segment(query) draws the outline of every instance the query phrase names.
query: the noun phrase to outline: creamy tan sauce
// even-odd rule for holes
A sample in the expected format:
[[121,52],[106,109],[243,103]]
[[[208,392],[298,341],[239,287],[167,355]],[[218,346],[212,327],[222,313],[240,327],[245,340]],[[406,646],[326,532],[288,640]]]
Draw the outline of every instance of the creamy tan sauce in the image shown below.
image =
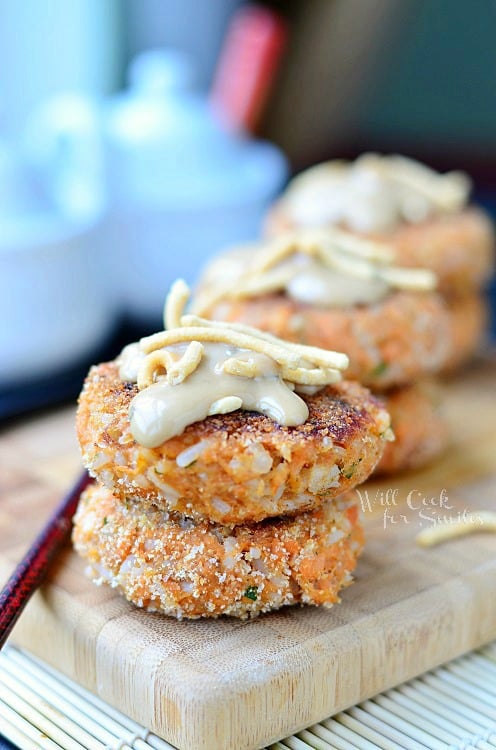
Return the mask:
[[119,368],[119,376],[122,381],[126,382],[137,383],[138,371],[144,360],[146,355],[141,349],[138,342],[126,346],[122,351],[117,360],[117,364]]
[[[374,304],[385,298],[391,291],[390,285],[381,278],[363,278],[334,269],[328,268],[316,259],[298,253],[290,259],[282,262],[277,266],[285,279],[282,289],[290,298],[298,302],[329,308],[351,307],[360,304]],[[206,283],[221,279],[227,288],[235,288],[237,280],[242,279],[244,272],[249,265],[250,256],[240,253],[229,253],[215,260],[206,277]],[[225,259],[226,269],[222,263]]]
[[372,154],[366,154],[352,163],[330,162],[316,166],[304,172],[292,181],[283,199],[285,209],[298,226],[313,227],[328,225],[344,225],[357,232],[390,232],[404,222],[419,223],[431,217],[460,210],[467,202],[471,184],[466,176],[460,173],[438,174],[418,162],[398,156],[385,157]]
[[377,278],[369,278],[365,279],[323,266],[320,262],[311,258],[305,258],[306,263],[294,264],[293,272],[286,284],[285,290],[287,295],[296,301],[328,308],[338,308],[349,307],[359,304],[374,304],[385,298],[390,292],[390,287],[384,280]]
[[331,308],[338,308],[349,307],[360,304],[373,304],[382,300],[390,291],[388,284],[381,279],[362,279],[320,268],[305,272],[293,278],[287,285],[287,294],[293,299],[300,302]]
[[[154,448],[171,438],[182,433],[187,426],[216,413],[225,413],[239,409],[254,411],[265,415],[284,426],[302,425],[308,417],[308,406],[294,391],[294,386],[280,379],[278,364],[266,355],[218,343],[205,343],[203,357],[197,369],[178,385],[169,385],[163,378],[139,392],[132,401],[129,414],[132,436],[145,447]],[[146,356],[140,349],[137,343],[124,348],[119,361],[121,379],[130,382],[136,382],[138,371]],[[223,364],[232,357],[254,365],[257,377],[242,377],[224,372]],[[187,343],[166,347],[179,358],[185,351]]]

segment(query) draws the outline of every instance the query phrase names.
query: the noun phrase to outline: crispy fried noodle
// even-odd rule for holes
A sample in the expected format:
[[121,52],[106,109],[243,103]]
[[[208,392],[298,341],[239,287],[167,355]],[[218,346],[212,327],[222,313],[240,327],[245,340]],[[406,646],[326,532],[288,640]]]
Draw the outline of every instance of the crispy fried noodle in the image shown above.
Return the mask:
[[[275,361],[280,367],[281,377],[294,385],[318,387],[337,382],[341,379],[341,373],[348,365],[348,358],[344,354],[313,347],[288,343],[276,337],[245,325],[206,320],[195,315],[184,315],[183,311],[189,296],[189,290],[184,281],[178,279],[172,287],[166,302],[164,317],[165,330],[140,340],[140,349],[147,355],[139,368],[137,381],[140,391],[155,382],[158,377],[164,377],[170,385],[179,384],[197,369],[204,353],[202,342],[220,343],[266,355]],[[222,364],[223,371],[229,374],[252,378],[259,377],[257,360],[250,361],[232,356]],[[186,350],[179,359],[164,348],[178,343],[188,343]]]
[[206,312],[223,299],[237,299],[284,291],[299,270],[293,261],[299,256],[305,256],[326,269],[364,280],[385,282],[391,289],[419,291],[430,291],[436,287],[436,275],[427,269],[403,268],[392,264],[392,250],[388,245],[367,239],[359,238],[352,234],[335,228],[328,228],[324,231],[316,230],[301,230],[285,234],[267,243],[254,247],[254,252],[243,273],[236,280],[215,278],[199,292],[193,305],[194,311],[199,314]]

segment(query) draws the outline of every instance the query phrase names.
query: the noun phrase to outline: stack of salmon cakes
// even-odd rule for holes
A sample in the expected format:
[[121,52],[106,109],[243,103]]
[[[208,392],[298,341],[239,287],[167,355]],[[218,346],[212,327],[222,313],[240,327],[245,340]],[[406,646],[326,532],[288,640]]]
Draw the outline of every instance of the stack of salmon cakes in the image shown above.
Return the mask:
[[75,519],[73,539],[76,550],[87,561],[93,581],[119,589],[132,604],[180,618],[231,616],[245,618],[289,604],[302,603],[330,606],[339,600],[339,591],[353,580],[351,575],[364,542],[354,488],[372,473],[391,438],[390,417],[381,402],[359,383],[342,379],[349,359],[341,352],[292,344],[257,329],[183,314],[189,291],[182,282],[174,284],[166,305],[164,330],[125,348],[118,360],[92,367],[80,396],[77,426],[84,464],[97,482],[83,493]]
[[175,282],[165,305],[164,330],[126,347],[117,359],[91,368],[79,400],[77,427],[85,467],[96,480],[81,496],[72,538],[95,583],[111,585],[137,606],[181,618],[233,616],[245,619],[292,603],[332,606],[349,583],[364,541],[354,489],[374,472],[391,473],[423,465],[442,452],[450,436],[439,409],[439,375],[456,371],[474,355],[486,324],[486,304],[480,291],[492,272],[494,235],[485,213],[467,205],[470,185],[463,173],[438,174],[404,157],[367,154],[354,162],[321,164],[296,178],[269,213],[265,240],[220,254],[206,268],[186,314],[189,292],[184,282]]
[[481,210],[467,205],[470,187],[467,176],[456,172],[441,175],[405,157],[367,154],[352,162],[337,161],[318,165],[297,176],[270,211],[266,223],[267,242],[225,253],[208,265],[199,288],[197,309],[206,315],[250,323],[292,341],[343,351],[351,358],[348,374],[381,394],[391,414],[396,439],[387,448],[376,470],[385,474],[421,466],[443,452],[450,436],[440,410],[441,392],[436,380],[439,374],[450,373],[465,365],[477,350],[486,327],[487,304],[481,291],[492,273],[494,258],[494,233],[490,221]]

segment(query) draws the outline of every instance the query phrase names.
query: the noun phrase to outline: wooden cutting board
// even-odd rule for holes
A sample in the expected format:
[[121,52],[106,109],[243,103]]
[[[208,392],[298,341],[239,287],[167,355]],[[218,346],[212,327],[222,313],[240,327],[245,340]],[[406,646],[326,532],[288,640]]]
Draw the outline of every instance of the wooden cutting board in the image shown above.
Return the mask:
[[[482,363],[446,386],[446,411],[453,430],[453,444],[446,456],[430,469],[380,483],[370,483],[362,494],[368,542],[356,574],[356,583],[344,592],[342,603],[331,610],[291,607],[246,623],[234,620],[180,622],[134,609],[108,588],[95,588],[84,576],[84,563],[68,548],[51,571],[47,583],[32,599],[14,632],[14,640],[183,750],[245,750],[259,748],[377,693],[496,637],[496,535],[481,533],[425,550],[414,543],[415,533],[442,517],[496,506],[496,361]],[[0,435],[0,576],[5,577],[79,470],[79,458],[73,430],[74,410],[70,408],[13,424]]]

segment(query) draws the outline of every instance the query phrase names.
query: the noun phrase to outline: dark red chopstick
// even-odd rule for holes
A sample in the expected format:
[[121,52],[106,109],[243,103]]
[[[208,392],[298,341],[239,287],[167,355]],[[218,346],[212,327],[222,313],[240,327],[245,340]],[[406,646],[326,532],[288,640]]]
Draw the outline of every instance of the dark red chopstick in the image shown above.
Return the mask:
[[0,593],[0,650],[33,593],[43,580],[49,565],[67,538],[71,529],[72,521],[81,493],[92,480],[86,472],[84,472],[54,512],[44,528],[35,540],[22,560],[18,565]]

